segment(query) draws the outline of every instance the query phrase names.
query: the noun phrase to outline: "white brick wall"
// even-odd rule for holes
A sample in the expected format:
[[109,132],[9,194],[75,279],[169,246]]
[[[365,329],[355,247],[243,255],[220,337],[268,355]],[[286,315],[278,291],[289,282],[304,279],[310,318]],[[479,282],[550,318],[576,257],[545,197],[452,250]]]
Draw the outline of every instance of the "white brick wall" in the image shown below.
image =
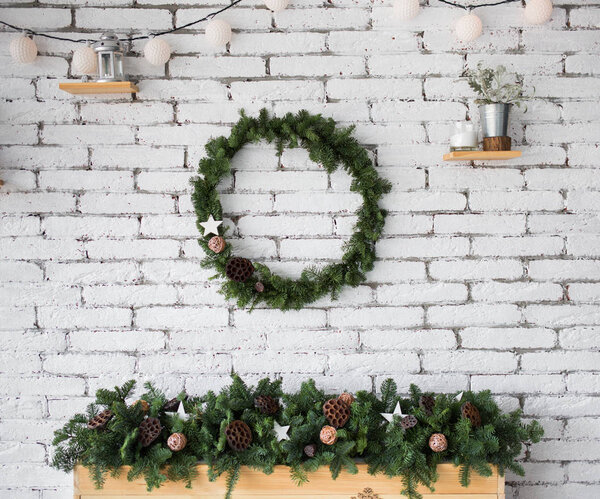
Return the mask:
[[[222,16],[233,24],[234,37],[228,49],[214,49],[203,40],[202,27],[167,36],[174,55],[164,68],[151,67],[141,56],[144,42],[136,42],[125,63],[142,90],[137,96],[70,96],[56,87],[71,75],[71,44],[37,38],[40,56],[33,65],[14,64],[7,48],[13,33],[0,31],[0,176],[5,182],[0,193],[0,498],[54,499],[70,497],[70,477],[47,467],[52,431],[89,401],[96,389],[128,379],[153,379],[171,395],[184,388],[195,392],[222,386],[232,368],[253,380],[265,374],[283,377],[286,389],[295,389],[307,375],[329,390],[375,388],[390,375],[406,388],[411,381],[431,390],[491,389],[505,409],[523,408],[527,418],[540,418],[546,429],[546,439],[525,455],[526,478],[508,477],[510,498],[599,498],[600,422],[600,174],[600,107],[600,3],[596,0],[556,1],[552,22],[540,27],[523,26],[520,4],[482,10],[484,36],[469,45],[455,40],[449,24],[462,13],[435,2],[413,22],[402,26],[391,18],[391,0],[293,0],[289,9],[272,15],[259,0],[247,0]],[[203,268],[188,184],[209,137],[227,133],[242,107],[252,114],[264,106],[279,114],[305,108],[356,126],[356,137],[367,146],[381,173],[395,188],[381,203],[390,213],[378,250],[380,259],[364,286],[344,291],[336,303],[324,298],[305,310],[286,313],[258,308],[251,315],[225,302]],[[295,277],[310,261],[336,259],[352,228],[357,200],[343,171],[328,176],[301,151],[286,151],[279,161],[270,146],[246,146],[234,160],[235,179],[223,182],[223,204],[237,253],[270,262],[273,269]],[[527,113],[516,110],[510,132],[523,157],[501,163],[447,164],[441,160],[453,121],[479,117],[464,75],[480,61],[520,71],[534,96]],[[83,32],[94,38],[107,26],[125,32],[163,29],[195,19],[227,1],[166,3],[158,0],[91,0],[80,2],[3,0],[0,20],[70,36]]]

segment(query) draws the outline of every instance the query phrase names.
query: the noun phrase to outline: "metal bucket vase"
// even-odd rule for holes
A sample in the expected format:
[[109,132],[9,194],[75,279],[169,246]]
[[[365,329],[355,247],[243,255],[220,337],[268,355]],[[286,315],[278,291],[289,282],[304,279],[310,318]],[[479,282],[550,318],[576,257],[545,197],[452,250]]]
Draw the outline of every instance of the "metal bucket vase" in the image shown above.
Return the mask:
[[490,104],[480,105],[479,107],[482,132],[484,138],[493,137],[501,137],[508,136],[508,124],[509,120],[510,104],[503,104]]

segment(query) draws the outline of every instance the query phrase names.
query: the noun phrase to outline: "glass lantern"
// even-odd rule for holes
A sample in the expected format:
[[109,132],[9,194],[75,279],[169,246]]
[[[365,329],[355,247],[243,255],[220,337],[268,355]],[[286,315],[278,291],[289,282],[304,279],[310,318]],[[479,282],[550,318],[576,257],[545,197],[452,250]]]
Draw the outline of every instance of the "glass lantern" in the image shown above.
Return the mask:
[[124,55],[118,37],[113,34],[104,33],[101,37],[99,41],[94,44],[94,51],[96,52],[98,60],[98,77],[96,81],[101,82],[126,81],[123,68],[123,59]]

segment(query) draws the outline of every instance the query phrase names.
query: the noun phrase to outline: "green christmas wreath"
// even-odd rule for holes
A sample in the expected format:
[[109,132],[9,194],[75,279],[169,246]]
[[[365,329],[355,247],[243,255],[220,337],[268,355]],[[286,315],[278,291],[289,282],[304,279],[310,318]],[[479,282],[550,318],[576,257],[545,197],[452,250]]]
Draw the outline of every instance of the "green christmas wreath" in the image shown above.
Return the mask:
[[[280,310],[298,309],[328,294],[335,300],[344,285],[357,286],[366,279],[365,273],[372,269],[376,258],[375,243],[381,237],[385,220],[385,213],[378,205],[379,200],[391,187],[390,183],[379,176],[366,150],[352,136],[353,128],[337,128],[333,119],[311,114],[304,110],[294,114],[288,113],[283,118],[271,117],[264,108],[258,118],[250,117],[242,112],[240,120],[233,127],[229,137],[222,136],[211,140],[205,146],[207,157],[201,159],[199,166],[200,176],[193,180],[194,190],[192,197],[200,229],[205,228],[204,237],[198,240],[207,255],[202,266],[215,269],[218,277],[226,278],[220,291],[229,299],[235,299],[239,307],[254,306],[260,302]],[[272,273],[266,265],[233,256],[231,245],[224,240],[225,228],[219,225],[224,216],[217,187],[223,178],[231,174],[231,159],[247,143],[262,140],[276,144],[279,156],[285,147],[294,148],[300,146],[308,150],[310,159],[322,165],[328,173],[333,173],[340,164],[353,178],[351,190],[360,193],[364,202],[357,212],[358,217],[354,232],[344,247],[344,253],[339,263],[333,263],[321,268],[310,267],[304,270],[299,279],[285,278]]]

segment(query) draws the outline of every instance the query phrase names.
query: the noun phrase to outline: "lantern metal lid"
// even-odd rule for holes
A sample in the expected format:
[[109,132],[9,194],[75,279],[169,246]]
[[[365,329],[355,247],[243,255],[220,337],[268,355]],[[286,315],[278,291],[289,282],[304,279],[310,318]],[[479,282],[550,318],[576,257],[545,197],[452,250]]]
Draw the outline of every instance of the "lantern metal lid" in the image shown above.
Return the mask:
[[98,57],[98,82],[124,81],[126,79],[123,70],[123,51],[121,45],[117,36],[111,33],[104,33],[98,42],[94,43],[93,47]]

